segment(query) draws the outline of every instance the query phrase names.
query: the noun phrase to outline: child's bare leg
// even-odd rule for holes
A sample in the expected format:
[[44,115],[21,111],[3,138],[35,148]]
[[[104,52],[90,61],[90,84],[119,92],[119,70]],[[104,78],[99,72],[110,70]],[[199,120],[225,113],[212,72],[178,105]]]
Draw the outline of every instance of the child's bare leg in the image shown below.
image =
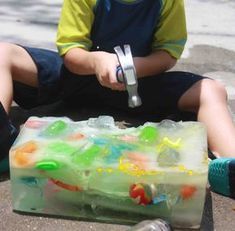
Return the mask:
[[21,47],[14,44],[4,43],[0,43],[0,101],[7,113],[9,112],[12,101],[13,95],[13,80],[21,82],[31,86],[37,86],[37,69],[32,59],[28,53]]
[[178,105],[181,110],[192,111],[197,112],[198,117],[198,121],[202,122],[206,125],[208,134],[208,142],[210,150],[218,157],[235,157],[235,126],[233,122],[232,118],[227,105],[227,95],[225,89],[219,82],[209,79],[205,79],[193,85],[180,99]]
[[13,97],[13,80],[21,82],[31,86],[37,86],[37,69],[32,59],[28,53],[24,49],[19,46],[12,44],[4,43],[0,43],[0,128],[1,126],[0,135],[0,174],[8,170],[9,166],[8,159],[9,149],[13,143],[18,134],[17,130],[12,124],[7,115],[10,109]]

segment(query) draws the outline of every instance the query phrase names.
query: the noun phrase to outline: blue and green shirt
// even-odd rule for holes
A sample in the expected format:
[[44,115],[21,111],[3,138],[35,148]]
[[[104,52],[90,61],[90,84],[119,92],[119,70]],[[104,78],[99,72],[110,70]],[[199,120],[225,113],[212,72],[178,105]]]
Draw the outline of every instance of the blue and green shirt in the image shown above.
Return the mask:
[[99,50],[110,52],[114,52],[113,48],[118,45],[130,44],[132,50],[133,56],[145,56],[156,50],[165,50],[178,60],[182,54],[187,37],[184,4],[184,0],[64,0],[60,19],[58,27],[57,38],[57,46],[61,56],[65,55],[70,49],[77,47],[92,51]]

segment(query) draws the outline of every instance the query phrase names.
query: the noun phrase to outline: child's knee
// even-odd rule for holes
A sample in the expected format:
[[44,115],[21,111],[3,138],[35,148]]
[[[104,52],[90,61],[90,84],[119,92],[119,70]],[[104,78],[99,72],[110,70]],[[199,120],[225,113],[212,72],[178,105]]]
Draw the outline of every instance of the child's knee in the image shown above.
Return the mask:
[[16,45],[15,45],[8,43],[0,42],[0,66],[3,67],[10,67],[10,66],[12,62],[13,54],[13,50],[14,50]]
[[205,79],[201,81],[200,94],[200,102],[203,103],[214,103],[218,101],[219,100],[227,100],[227,92],[224,85],[220,82],[216,80],[206,79]]
[[180,99],[178,105],[179,109],[188,111],[197,112],[202,105],[213,105],[218,102],[221,102],[225,103],[227,99],[227,93],[225,88],[222,83],[218,81],[210,79],[204,79],[194,84]]

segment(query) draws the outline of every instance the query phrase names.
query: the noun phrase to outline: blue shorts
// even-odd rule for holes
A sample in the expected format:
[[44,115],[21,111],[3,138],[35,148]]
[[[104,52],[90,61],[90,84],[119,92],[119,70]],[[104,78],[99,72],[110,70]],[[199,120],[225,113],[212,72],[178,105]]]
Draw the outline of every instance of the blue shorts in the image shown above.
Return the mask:
[[24,85],[14,81],[14,100],[22,107],[27,109],[35,107],[40,105],[52,103],[62,98],[66,103],[79,108],[82,106],[91,106],[96,108],[109,107],[121,111],[126,112],[131,116],[139,116],[146,117],[146,120],[157,121],[167,118],[177,120],[177,119],[190,120],[195,119],[194,115],[190,113],[179,112],[177,105],[180,98],[191,86],[205,77],[186,72],[168,72],[155,76],[139,79],[138,84],[138,91],[142,101],[142,106],[135,108],[128,108],[128,95],[126,91],[115,91],[101,86],[94,75],[88,76],[79,76],[72,73],[62,64],[62,60],[58,53],[53,51],[36,48],[23,47],[30,55],[37,66],[38,72],[39,88],[35,88]]
[[58,54],[58,53],[53,51],[39,48],[23,47],[28,53],[32,58],[37,67],[39,87],[37,88],[31,87],[18,82],[14,81],[14,99],[17,104],[24,108],[29,109],[40,105],[52,103],[56,101],[60,98],[60,74],[62,63],[62,58]]
[[140,116],[152,121],[160,121],[165,118],[176,120],[196,120],[195,114],[186,112],[179,111],[178,106],[178,101],[183,94],[197,82],[203,79],[205,77],[187,72],[166,72],[157,76],[152,76],[145,78],[138,79],[138,91],[143,103],[140,107],[132,108],[128,107],[128,95],[126,91],[114,91],[108,88],[102,87],[94,75],[88,76],[79,76],[72,73],[63,65],[61,73],[63,82],[63,97],[65,101],[73,106],[81,107],[89,104],[97,108],[105,106],[117,109],[128,113],[128,115],[132,115],[138,118]]

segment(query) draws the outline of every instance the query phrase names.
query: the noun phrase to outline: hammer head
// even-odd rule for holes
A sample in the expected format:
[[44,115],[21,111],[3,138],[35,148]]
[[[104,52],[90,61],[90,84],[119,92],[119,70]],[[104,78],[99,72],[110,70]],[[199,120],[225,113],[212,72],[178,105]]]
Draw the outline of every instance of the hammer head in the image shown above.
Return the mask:
[[124,83],[129,96],[128,101],[129,108],[130,107],[137,107],[141,105],[142,104],[140,96],[138,94],[138,84],[135,67],[134,65],[130,47],[129,45],[124,45],[124,53],[120,46],[116,46],[114,49],[117,55],[120,64],[117,68],[116,72],[117,80]]

